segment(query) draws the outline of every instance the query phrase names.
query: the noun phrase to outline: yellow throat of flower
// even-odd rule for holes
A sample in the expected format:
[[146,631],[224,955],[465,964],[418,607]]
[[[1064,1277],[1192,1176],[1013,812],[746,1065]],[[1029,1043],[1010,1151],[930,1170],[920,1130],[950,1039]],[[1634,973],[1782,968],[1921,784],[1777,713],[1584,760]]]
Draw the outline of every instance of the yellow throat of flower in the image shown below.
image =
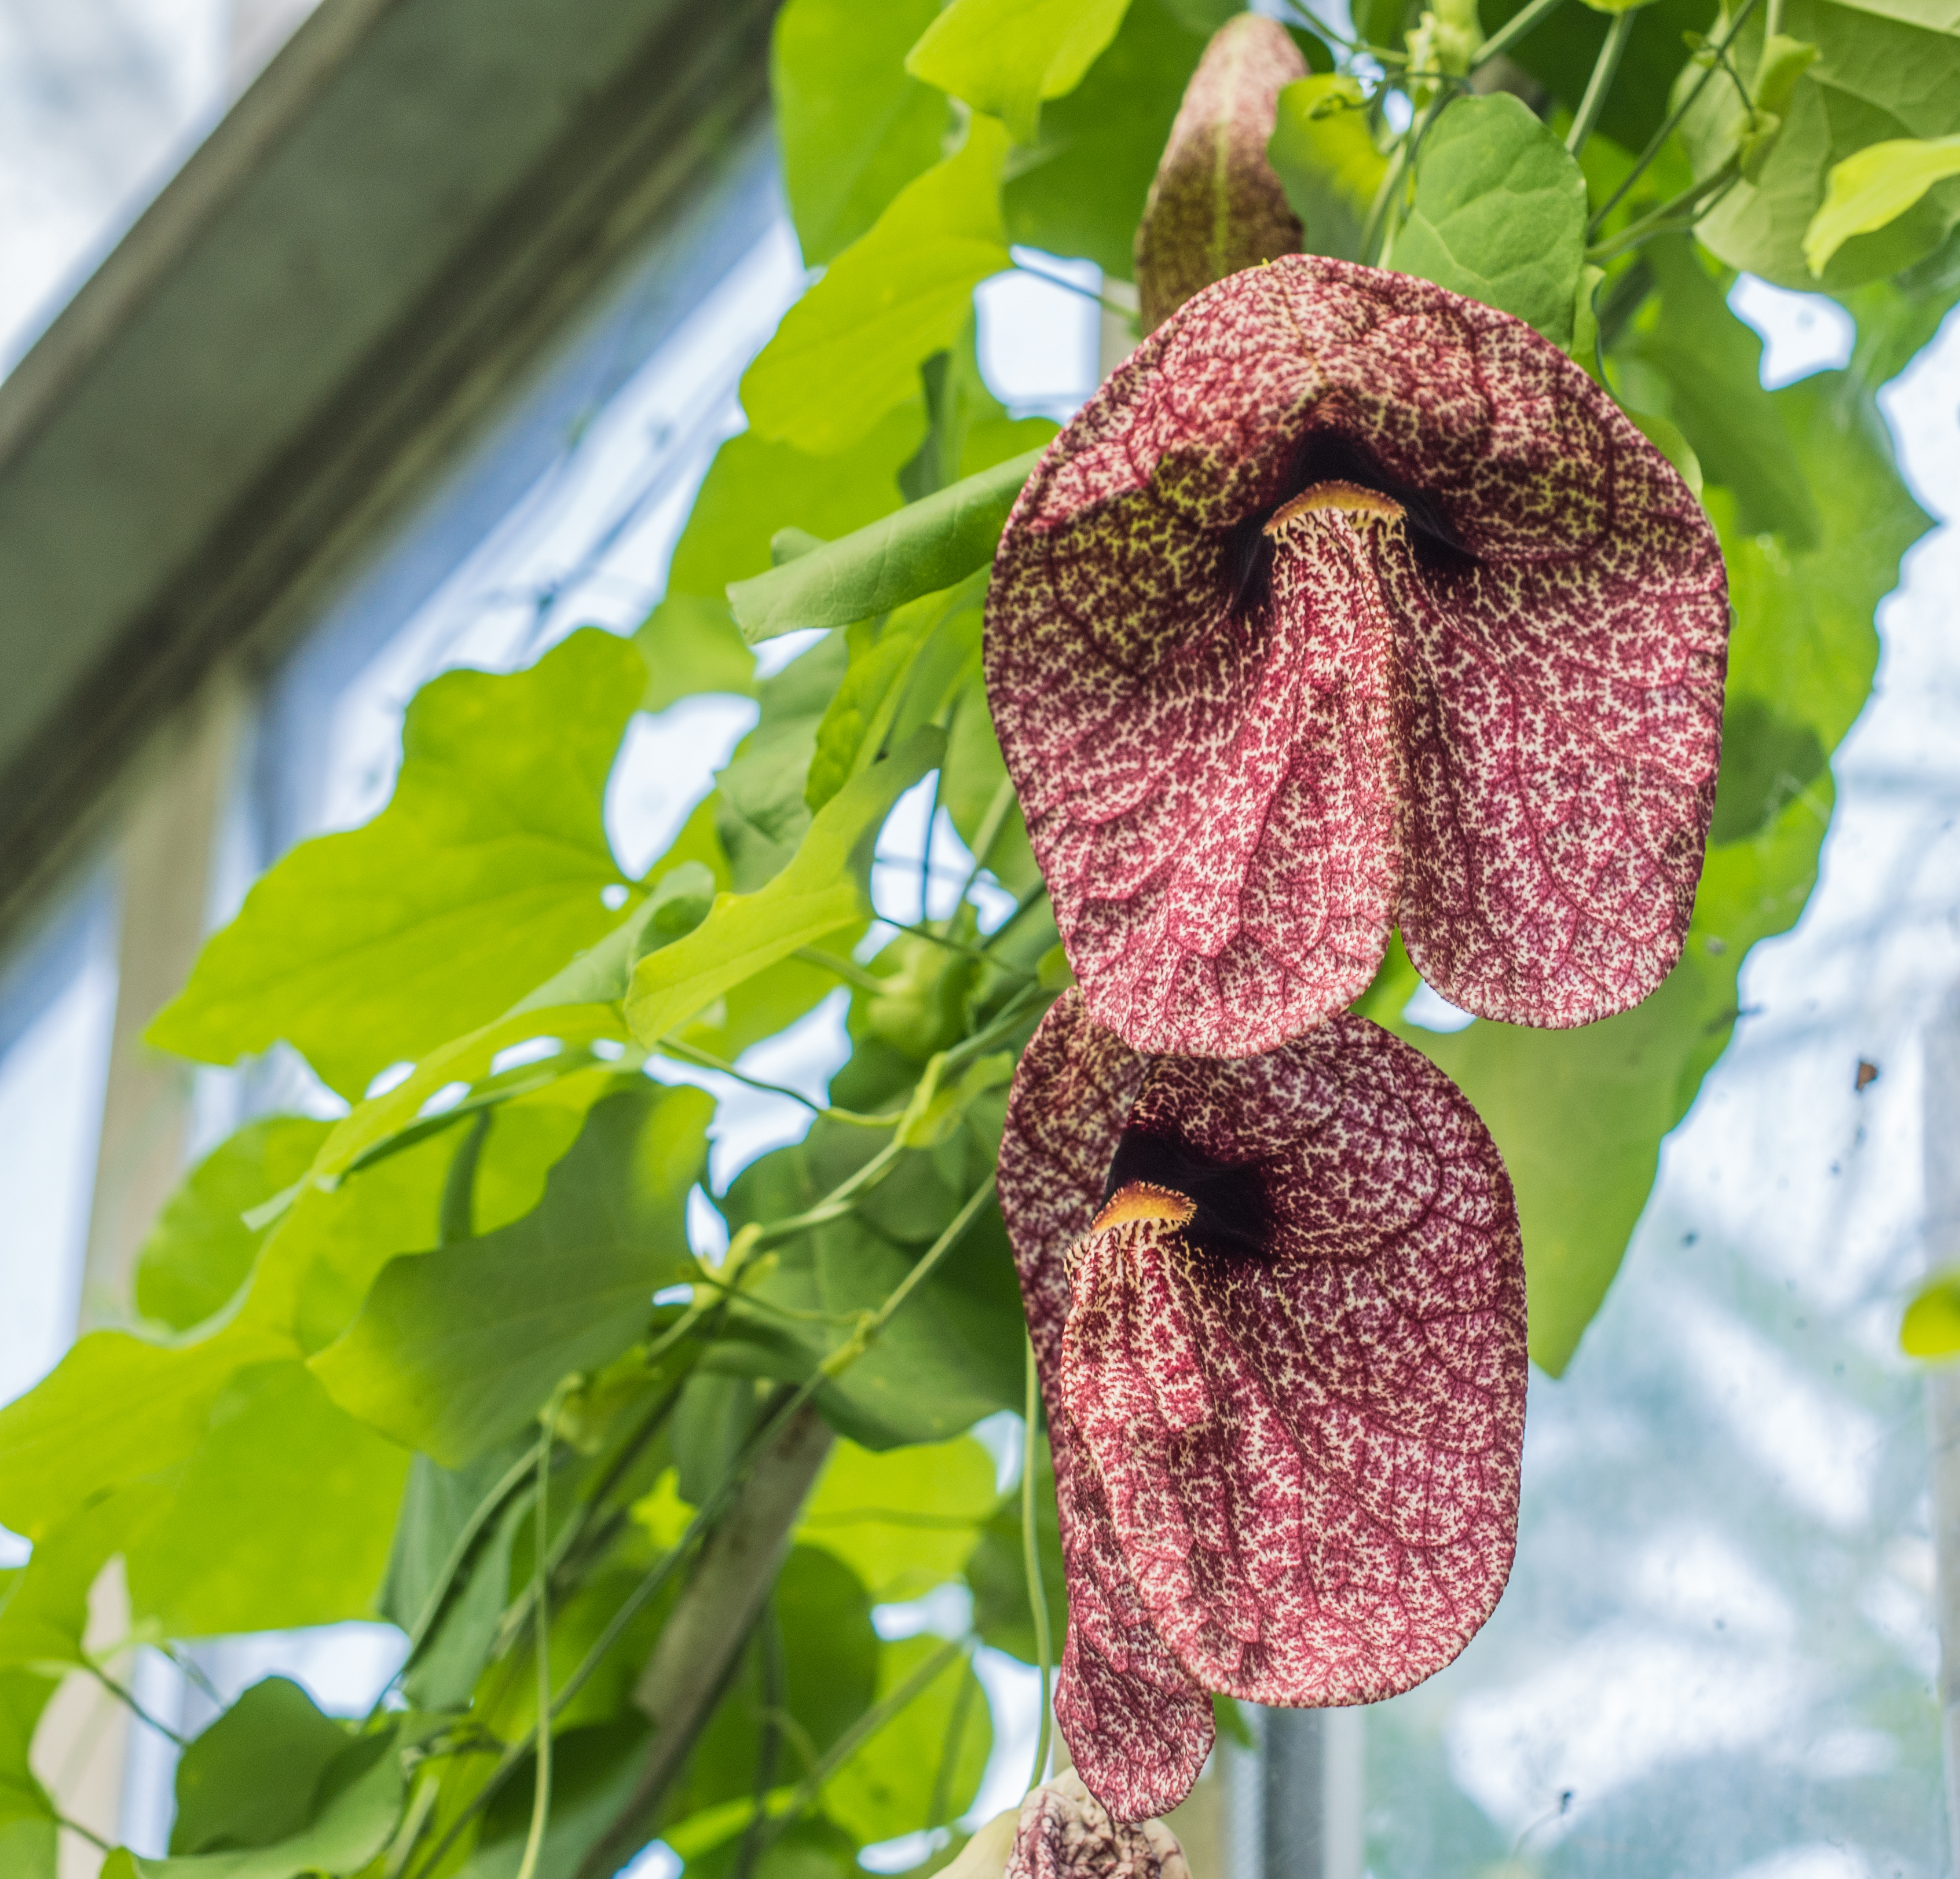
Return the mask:
[[1273,537],[1297,518],[1317,511],[1335,510],[1348,513],[1362,521],[1395,521],[1403,520],[1405,512],[1401,505],[1382,493],[1345,480],[1332,480],[1314,485],[1280,507],[1266,523],[1264,533]]

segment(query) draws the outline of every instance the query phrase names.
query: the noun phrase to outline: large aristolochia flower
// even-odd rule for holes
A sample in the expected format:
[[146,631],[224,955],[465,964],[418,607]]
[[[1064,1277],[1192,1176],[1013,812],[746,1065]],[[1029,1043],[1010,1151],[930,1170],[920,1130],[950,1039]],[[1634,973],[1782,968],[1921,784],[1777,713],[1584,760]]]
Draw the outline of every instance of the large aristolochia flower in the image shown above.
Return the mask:
[[1713,797],[1729,612],[1716,536],[1683,480],[1577,365],[1516,319],[1413,277],[1300,255],[1239,272],[1197,294],[1138,350],[1050,446],[1014,508],[996,558],[986,611],[985,670],[991,710],[1071,960],[1092,1012],[1138,1049],[1245,1056],[1302,1034],[1366,988],[1398,922],[1418,970],[1444,996],[1477,1015],[1535,1025],[1576,1026],[1637,1004],[1672,968],[1688,924]]
[[1016,1256],[1050,1425],[1071,1610],[1055,1712],[1079,1770],[1112,1815],[1137,1821],[1174,1807],[1196,1777],[1213,1737],[1208,1690],[1271,1704],[1322,1705],[1374,1701],[1408,1688],[1454,1658],[1496,1605],[1513,1557],[1526,1380],[1524,1276],[1514,1204],[1499,1154],[1470,1104],[1427,1059],[1363,1019],[1343,1014],[1285,1048],[1251,1060],[1144,1057],[1096,1022],[1072,989],[1050,1011],[1024,1055],[1011,1091],[999,1163],[1000,1199]]

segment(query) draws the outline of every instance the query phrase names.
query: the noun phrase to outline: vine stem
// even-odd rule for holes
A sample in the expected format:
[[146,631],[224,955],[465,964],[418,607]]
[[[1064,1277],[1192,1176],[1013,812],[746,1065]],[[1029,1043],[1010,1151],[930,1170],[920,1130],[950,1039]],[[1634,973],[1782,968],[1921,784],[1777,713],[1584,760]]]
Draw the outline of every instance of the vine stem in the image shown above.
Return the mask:
[[1580,155],[1596,128],[1633,30],[1637,8],[1630,6],[1615,15],[1566,141],[1566,149],[1575,158]]
[[535,1785],[532,1814],[523,1854],[516,1879],[534,1879],[549,1815],[552,1782],[552,1699],[549,1644],[549,1484],[554,1427],[563,1397],[562,1387],[547,1409],[542,1438],[539,1444],[535,1502],[536,1535],[533,1571],[534,1651],[536,1662],[537,1711]]
[[1051,1751],[1052,1642],[1042,1571],[1036,1521],[1037,1428],[1040,1417],[1041,1400],[1035,1351],[1030,1338],[1026,1341],[1023,1466],[1020,1489],[1023,1561],[1040,1677],[1039,1727],[1034,1763],[1028,1785],[1030,1791],[1045,1779]]
[[1688,94],[1658,128],[1626,177],[1588,223],[1587,234],[1589,239],[1652,163],[1669,139],[1720,70],[1728,49],[1758,4],[1758,0],[1744,0],[1722,40],[1717,44],[1704,71]]
[[1475,71],[1490,61],[1504,54],[1558,10],[1564,0],[1532,0],[1531,4],[1525,7],[1501,28],[1487,40],[1472,59],[1470,70]]

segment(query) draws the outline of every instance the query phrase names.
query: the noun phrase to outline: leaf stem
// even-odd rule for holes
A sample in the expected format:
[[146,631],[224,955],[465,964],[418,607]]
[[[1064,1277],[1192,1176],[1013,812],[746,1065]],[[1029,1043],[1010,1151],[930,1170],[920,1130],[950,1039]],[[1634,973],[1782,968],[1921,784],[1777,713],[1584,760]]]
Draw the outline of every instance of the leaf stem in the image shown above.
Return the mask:
[[1586,250],[1586,260],[1598,265],[1657,235],[1692,227],[1705,210],[1740,178],[1738,161],[1732,157],[1717,170],[1631,225],[1612,239]]
[[1035,1351],[1030,1338],[1026,1340],[1023,1468],[1020,1489],[1023,1561],[1040,1676],[1040,1721],[1034,1763],[1028,1786],[1031,1791],[1045,1779],[1051,1750],[1052,1643],[1041,1564],[1036,1520],[1037,1430],[1042,1406]]
[[1017,798],[1011,778],[1004,775],[988,806],[977,833],[972,866],[961,890],[957,904],[964,904],[985,868]]
[[186,1738],[147,1711],[130,1690],[126,1688],[92,1659],[84,1658],[83,1667],[107,1693],[125,1705],[137,1719],[167,1739],[180,1750],[187,1746]]
[[1615,14],[1597,59],[1580,107],[1566,139],[1566,148],[1575,158],[1580,154],[1596,126],[1605,106],[1607,96],[1633,30],[1638,9],[1631,5]]
[[873,994],[881,994],[890,989],[886,981],[850,960],[822,952],[813,946],[797,947],[792,957],[832,973],[844,982]]
[[867,1740],[918,1699],[953,1661],[968,1649],[966,1639],[952,1639],[918,1667],[895,1690],[858,1718],[807,1772],[783,1807],[763,1820],[759,1838],[765,1852],[811,1803],[834,1775]]

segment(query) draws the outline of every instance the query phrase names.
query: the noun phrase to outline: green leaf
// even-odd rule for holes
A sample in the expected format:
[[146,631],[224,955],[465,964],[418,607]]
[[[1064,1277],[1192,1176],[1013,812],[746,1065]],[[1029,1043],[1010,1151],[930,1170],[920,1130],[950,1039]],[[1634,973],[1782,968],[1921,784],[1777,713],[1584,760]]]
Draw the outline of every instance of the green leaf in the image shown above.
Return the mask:
[[0,1524],[37,1542],[88,1501],[107,1490],[160,1473],[188,1458],[202,1438],[214,1400],[231,1377],[247,1365],[294,1354],[290,1339],[236,1320],[213,1336],[183,1346],[167,1347],[118,1330],[92,1333],[78,1340],[50,1374],[27,1394],[0,1410]]
[[954,0],[932,23],[905,61],[908,72],[1004,122],[1018,143],[1032,143],[1036,135],[1042,102],[1071,92],[1118,31],[1130,0]]
[[[111,1855],[102,1868],[103,1879],[297,1879],[302,1873],[354,1873],[376,1858],[387,1844],[399,1815],[403,1784],[400,1756],[390,1731],[348,1742],[320,1775],[299,1830],[272,1844],[162,1859],[142,1858],[121,1849]],[[269,1788],[281,1780],[283,1766],[275,1751],[290,1735],[239,1746],[239,1767],[252,1766],[257,1781]],[[241,1788],[246,1776],[234,1776],[231,1787]]]
[[[1038,1662],[1039,1652],[1029,1604],[1023,1548],[1020,1494],[1018,1489],[1004,1498],[987,1524],[964,1569],[975,1597],[975,1627],[987,1645],[1031,1664]],[[1068,1608],[1065,1570],[1061,1543],[1052,1457],[1045,1435],[1036,1443],[1036,1526],[1041,1557],[1042,1591],[1048,1614],[1052,1652],[1058,1662],[1066,1632]]]
[[[823,1789],[825,1812],[861,1843],[886,1840],[956,1818],[969,1807],[978,1790],[993,1740],[988,1706],[966,1656],[957,1656],[912,1700],[872,1737]],[[881,1700],[890,1696],[943,1647],[940,1639],[923,1635],[884,1645],[880,1652],[877,1696]]]
[[220,1144],[185,1180],[164,1208],[137,1256],[134,1284],[136,1307],[145,1317],[177,1330],[186,1330],[210,1317],[229,1301],[247,1279],[266,1231],[248,1228],[242,1216],[291,1186],[304,1175],[332,1127],[329,1123],[299,1116],[272,1116],[255,1122]]
[[[1783,11],[1781,34],[1791,43],[1815,45],[1818,56],[1795,78],[1773,143],[1752,174],[1714,202],[1695,233],[1722,261],[1795,290],[1812,291],[1818,282],[1805,253],[1810,228],[1824,206],[1831,170],[1866,148],[1892,141],[1946,139],[1960,132],[1960,30],[1944,0],[1872,0],[1869,5],[1838,4],[1838,0],[1790,0]],[[1826,288],[1847,288],[1894,273],[1933,253],[1960,221],[1960,177],[1933,183],[1910,209],[1866,233],[1848,233],[1822,267]],[[1681,134],[1698,178],[1713,173],[1738,147],[1749,126],[1733,85],[1710,84],[1683,121]],[[1739,33],[1729,55],[1739,72],[1754,73],[1763,58],[1764,19],[1760,11]]]
[[[781,1706],[790,1725],[778,1756],[778,1779],[793,1782],[813,1756],[830,1749],[870,1705],[877,1687],[881,1647],[873,1623],[871,1596],[847,1564],[829,1550],[799,1543],[789,1553],[762,1624],[774,1627],[781,1646],[783,1678]],[[767,1705],[758,1650],[751,1646],[740,1661],[730,1688],[697,1744],[684,1788],[670,1801],[667,1817],[673,1821],[754,1793],[762,1715]]]
[[455,1467],[525,1425],[567,1374],[600,1365],[624,1349],[648,1323],[652,1292],[692,1269],[685,1229],[686,1196],[702,1167],[712,1100],[699,1091],[642,1084],[608,1098],[593,1110],[574,1148],[552,1172],[538,1209],[509,1226],[468,1242],[392,1261],[377,1278],[355,1323],[339,1341],[311,1360],[313,1370],[342,1407],[399,1441]]
[[849,625],[946,588],[990,562],[1009,511],[1039,457],[1038,451],[998,464],[769,572],[732,584],[729,595],[738,623],[752,644],[797,629]]
[[765,887],[752,894],[723,896],[702,925],[685,938],[638,962],[625,1011],[635,1034],[651,1042],[664,1036],[734,988],[806,945],[869,918],[868,876],[870,849],[896,798],[938,762],[943,751],[943,734],[926,728],[886,760],[854,779],[815,817],[793,861]]
[[1042,447],[1059,428],[1046,419],[1011,419],[985,384],[977,354],[977,321],[970,318],[955,346],[924,361],[921,373],[930,422],[927,437],[899,473],[899,485],[907,501],[917,501],[1007,460]]
[[390,805],[364,828],[301,844],[259,881],[237,919],[208,943],[186,989],[150,1026],[151,1043],[203,1061],[225,1063],[285,1037],[341,1093],[357,1099],[380,1070],[444,1043],[504,1008],[618,921],[601,890],[625,884],[607,846],[603,818],[605,785],[621,736],[646,684],[642,659],[631,644],[596,629],[576,632],[527,670],[503,677],[463,670],[442,674],[416,694],[404,725],[402,769]]
[[288,1358],[250,1367],[231,1378],[213,1401],[207,1430],[178,1479],[163,1518],[128,1551],[132,1606],[177,1638],[298,1628],[371,1616],[409,1457],[336,1407],[301,1362]]
[[1803,255],[1812,274],[1822,275],[1828,263],[1848,238],[1882,229],[1917,203],[1935,183],[1960,174],[1960,135],[1933,140],[1895,140],[1871,145],[1833,166],[1828,174],[1825,199],[1806,231]]
[[[642,1769],[650,1727],[644,1718],[630,1714],[599,1725],[556,1731],[552,1748],[551,1807],[535,1870],[544,1879],[571,1879],[584,1855],[628,1804]],[[519,1765],[483,1817],[475,1850],[456,1872],[456,1879],[515,1879],[523,1868],[535,1791],[535,1760]]]
[[797,527],[826,540],[849,533],[899,508],[902,499],[897,479],[901,468],[918,449],[928,421],[922,400],[914,397],[886,412],[859,441],[838,454],[817,457],[748,431],[724,441],[717,451],[676,548],[669,574],[667,592],[724,600],[728,583],[766,572],[773,565],[771,538],[785,527]]
[[1413,205],[1394,246],[1393,266],[1516,315],[1563,349],[1570,347],[1576,295],[1584,261],[1586,198],[1583,175],[1558,138],[1515,97],[1500,93],[1460,99],[1442,113],[1424,142],[1417,169]]
[[[803,1382],[848,1339],[860,1314],[877,1308],[906,1276],[991,1167],[997,1145],[969,1118],[958,1138],[936,1151],[908,1152],[853,1215],[773,1248],[774,1266],[750,1288],[760,1302],[737,1306],[705,1366],[743,1374]],[[840,1434],[868,1448],[949,1440],[987,1414],[1023,1402],[1024,1324],[1017,1284],[998,1209],[989,1205],[974,1220],[957,1248],[912,1295],[869,1349],[819,1393],[819,1408]],[[731,1228],[786,1217],[812,1206],[884,1145],[883,1133],[818,1119],[806,1141],[762,1158],[732,1183],[723,1206]]]
[[639,708],[651,714],[663,712],[684,698],[702,693],[755,695],[754,659],[724,602],[719,598],[677,592],[660,601],[633,636],[647,665],[647,680]]
[[1132,0],[1119,30],[1074,91],[1042,110],[1038,142],[1013,153],[1002,192],[1003,209],[1010,240],[1055,254],[1090,258],[1113,279],[1128,281],[1133,275],[1134,234],[1186,85],[1219,19],[1202,26],[1179,17],[1180,8],[1163,0]]
[[1832,750],[1862,705],[1876,661],[1874,608],[1896,581],[1901,556],[1929,523],[1900,482],[1876,413],[1841,373],[1820,374],[1771,394],[1818,502],[1821,533],[1809,550],[1748,531],[1729,494],[1711,487],[1709,506],[1721,532],[1735,610],[1717,826],[1736,838],[1710,849],[1682,962],[1656,993],[1637,1009],[1573,1032],[1536,1031],[1482,1021],[1444,1037],[1402,1024],[1398,1014],[1417,982],[1405,963],[1385,975],[1372,1011],[1442,1066],[1478,1107],[1503,1154],[1518,1197],[1529,1279],[1532,1355],[1550,1373],[1562,1371],[1605,1292],[1651,1188],[1662,1139],[1686,1113],[1736,1019],[1736,974],[1750,946],[1793,925],[1812,886],[1831,803],[1828,772],[1800,784],[1784,771],[1789,752]]
[[[511,1553],[518,1524],[531,1516],[531,1497],[519,1491],[489,1518],[463,1565],[433,1629],[409,1667],[402,1688],[409,1702],[419,1709],[446,1710],[466,1707],[488,1658],[509,1594]],[[403,1493],[379,1610],[405,1632],[412,1634],[438,1590],[442,1571],[466,1527],[523,1450],[521,1441],[486,1453],[460,1470],[447,1470],[425,1454],[413,1457]]]
[[0,1667],[58,1676],[63,1668],[88,1662],[82,1641],[90,1623],[89,1594],[101,1569],[111,1557],[139,1538],[167,1505],[168,1476],[107,1491],[37,1537],[27,1565],[0,1578]]
[[864,437],[880,419],[914,396],[917,366],[956,339],[967,318],[975,287],[1011,265],[1001,218],[999,188],[1006,135],[992,118],[975,116],[960,150],[907,185],[864,237],[842,253],[789,313],[742,380],[741,400],[756,434],[819,455],[842,451]]
[[804,259],[811,266],[826,263],[867,231],[903,186],[939,160],[950,116],[944,97],[904,70],[905,53],[937,13],[937,0],[888,0],[870,8],[849,0],[790,0],[777,18],[773,41],[771,91],[786,194]]
[[806,797],[813,810],[819,808],[889,748],[939,718],[966,678],[966,669],[978,654],[988,572],[982,568],[951,589],[908,603],[887,616],[854,625],[848,631],[849,664],[816,732],[814,753],[808,766]]
[[1387,167],[1370,134],[1361,87],[1352,76],[1315,75],[1288,85],[1279,94],[1274,127],[1267,156],[1303,230],[1303,251],[1358,260],[1361,234]]
[[968,1436],[949,1443],[900,1447],[880,1454],[845,1441],[838,1443],[803,1511],[798,1537],[842,1559],[879,1603],[915,1598],[957,1575],[998,1502],[994,1460],[981,1444]]
[[1946,1270],[1923,1284],[1910,1301],[1903,1316],[1899,1336],[1900,1347],[1908,1355],[1927,1360],[1947,1357],[1960,1350],[1960,1276]]
[[56,1686],[56,1680],[24,1670],[0,1670],[0,1868],[12,1879],[57,1879],[57,1835],[52,1805],[30,1766],[30,1752],[37,1724]]
[[1669,416],[1692,446],[1708,481],[1731,489],[1741,507],[1740,524],[1745,534],[1778,531],[1794,549],[1814,546],[1822,525],[1806,468],[1793,447],[1778,400],[1761,387],[1761,339],[1730,310],[1685,237],[1650,242],[1646,256],[1661,291],[1650,314],[1619,345],[1617,357],[1644,365],[1660,384],[1628,375],[1626,382],[1635,403]]
[[807,787],[822,725],[846,673],[851,652],[840,635],[811,646],[761,686],[761,712],[756,728],[737,746],[728,765],[717,774],[716,827],[731,862],[733,887],[739,893],[753,893],[773,879],[793,858],[810,826],[812,811]]
[[175,1780],[177,1817],[170,1836],[170,1852],[181,1855],[269,1846],[295,1834],[307,1824],[313,1791],[328,1768],[350,1746],[350,1734],[342,1725],[323,1715],[298,1683],[273,1675],[248,1688],[186,1749],[178,1763]]

